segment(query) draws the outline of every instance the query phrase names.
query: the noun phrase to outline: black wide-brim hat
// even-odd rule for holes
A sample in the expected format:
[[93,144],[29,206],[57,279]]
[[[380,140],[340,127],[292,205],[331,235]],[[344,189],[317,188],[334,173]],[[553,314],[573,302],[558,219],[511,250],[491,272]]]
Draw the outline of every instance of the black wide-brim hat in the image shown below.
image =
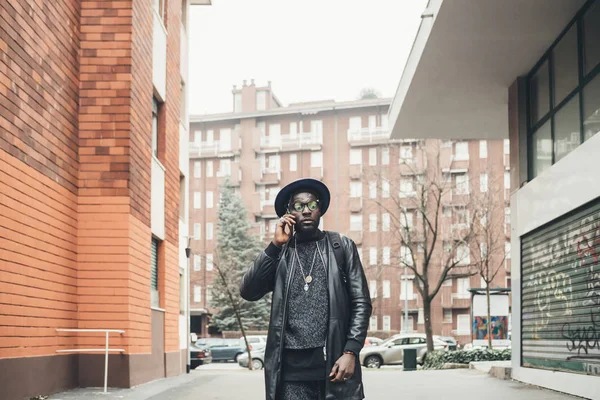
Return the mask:
[[305,192],[310,192],[316,194],[319,200],[319,208],[321,212],[321,215],[324,215],[328,208],[330,203],[330,191],[324,183],[318,180],[310,178],[304,178],[291,182],[279,191],[276,197],[274,205],[276,213],[280,217],[286,213],[290,198],[296,193]]

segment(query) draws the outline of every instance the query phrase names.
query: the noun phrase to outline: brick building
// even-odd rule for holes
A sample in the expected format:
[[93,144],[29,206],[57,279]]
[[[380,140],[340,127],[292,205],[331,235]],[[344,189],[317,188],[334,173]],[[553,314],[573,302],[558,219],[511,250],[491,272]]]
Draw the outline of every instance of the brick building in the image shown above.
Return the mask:
[[[193,257],[191,310],[192,314],[192,331],[204,336],[210,334],[207,326],[210,314],[210,285],[215,276],[212,261],[216,238],[216,215],[220,185],[227,178],[234,183],[245,201],[251,221],[267,243],[272,238],[277,220],[273,205],[278,190],[290,181],[303,177],[321,179],[332,191],[332,206],[322,220],[322,229],[339,231],[356,241],[366,270],[374,303],[370,333],[385,336],[403,329],[404,298],[408,298],[409,330],[424,332],[423,305],[410,273],[405,275],[398,262],[401,251],[399,243],[390,232],[394,230],[392,201],[400,192],[413,191],[416,176],[404,164],[434,167],[432,149],[438,149],[440,172],[468,192],[478,192],[493,190],[501,202],[501,212],[494,216],[493,224],[504,225],[507,248],[510,219],[507,207],[508,149],[503,141],[393,141],[389,139],[387,117],[390,99],[373,99],[343,102],[326,101],[295,104],[283,107],[269,86],[261,87],[244,82],[243,87],[233,89],[233,113],[190,117],[190,233],[195,238],[192,242]],[[467,289],[483,287],[479,276],[448,280],[434,301],[432,316],[434,334],[454,335],[463,343],[470,341],[471,320],[470,313],[471,295]],[[505,264],[491,286],[510,287],[510,259]],[[452,196],[445,200],[443,225],[452,228]]]
[[187,235],[185,198],[188,165],[185,93],[187,74],[187,15],[190,4],[210,4],[210,0],[128,0],[116,2],[69,0],[38,2],[11,0],[0,2],[0,371],[0,399],[19,399],[80,386],[102,386],[104,366],[103,353],[59,351],[104,347],[104,334],[60,332],[56,329],[119,329],[126,333],[111,335],[110,347],[124,350],[110,357],[108,385],[126,387],[185,372],[186,324],[180,287],[185,289],[185,256],[180,235]]

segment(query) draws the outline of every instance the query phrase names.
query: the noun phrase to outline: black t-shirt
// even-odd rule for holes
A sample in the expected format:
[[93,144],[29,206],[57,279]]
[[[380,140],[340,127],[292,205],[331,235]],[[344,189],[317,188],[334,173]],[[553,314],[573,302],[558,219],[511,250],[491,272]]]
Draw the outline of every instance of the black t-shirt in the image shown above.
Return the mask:
[[284,381],[312,381],[325,380],[326,376],[325,365],[325,359],[323,347],[318,348],[302,349],[284,349],[283,358],[283,363],[282,376]]

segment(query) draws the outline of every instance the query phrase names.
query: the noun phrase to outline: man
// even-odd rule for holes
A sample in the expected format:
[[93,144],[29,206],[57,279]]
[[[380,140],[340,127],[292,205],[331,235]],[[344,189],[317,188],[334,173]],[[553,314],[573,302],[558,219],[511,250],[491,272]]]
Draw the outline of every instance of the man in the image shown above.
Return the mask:
[[372,309],[368,286],[355,243],[350,239],[335,233],[318,230],[320,219],[328,210],[331,195],[325,184],[315,179],[300,179],[289,184],[280,191],[275,200],[275,211],[280,218],[272,242],[257,258],[241,281],[241,296],[246,300],[255,301],[272,291],[272,306],[265,358],[266,400],[359,400],[364,398],[359,354],[364,344]]

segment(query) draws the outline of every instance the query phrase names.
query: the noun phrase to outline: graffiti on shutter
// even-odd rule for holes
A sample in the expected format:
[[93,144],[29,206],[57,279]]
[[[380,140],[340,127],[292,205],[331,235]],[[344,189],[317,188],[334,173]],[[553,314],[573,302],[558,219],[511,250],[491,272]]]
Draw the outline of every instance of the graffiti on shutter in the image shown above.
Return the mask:
[[522,354],[523,366],[565,371],[600,376],[600,199],[521,237],[522,291]]

